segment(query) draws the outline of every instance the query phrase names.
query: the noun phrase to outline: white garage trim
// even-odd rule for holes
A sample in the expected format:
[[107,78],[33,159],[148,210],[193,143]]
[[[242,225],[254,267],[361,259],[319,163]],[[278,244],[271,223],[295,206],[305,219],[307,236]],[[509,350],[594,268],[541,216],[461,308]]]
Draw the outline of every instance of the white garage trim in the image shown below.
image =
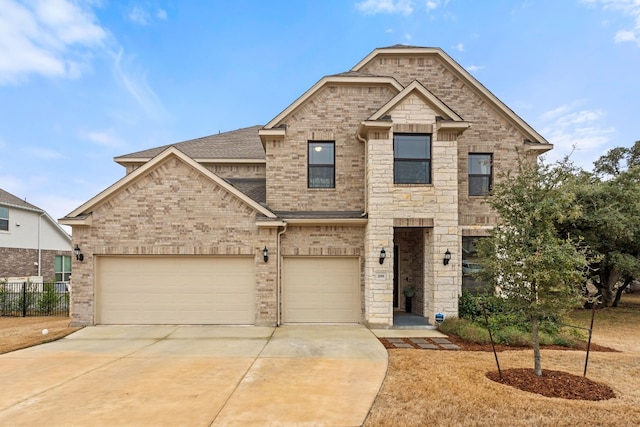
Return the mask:
[[253,257],[213,256],[97,256],[96,261],[96,324],[255,324],[255,263]]
[[283,323],[360,323],[361,316],[360,261],[358,257],[284,257],[282,269],[283,281],[282,288]]

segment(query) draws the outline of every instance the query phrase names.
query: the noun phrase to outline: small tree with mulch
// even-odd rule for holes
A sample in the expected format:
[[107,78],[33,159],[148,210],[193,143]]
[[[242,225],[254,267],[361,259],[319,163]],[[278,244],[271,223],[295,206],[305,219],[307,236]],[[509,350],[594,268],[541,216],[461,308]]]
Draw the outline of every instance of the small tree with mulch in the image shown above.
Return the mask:
[[563,220],[580,217],[580,210],[574,202],[575,196],[563,188],[563,184],[571,177],[572,169],[566,160],[551,167],[543,163],[527,162],[520,158],[515,172],[510,171],[500,177],[486,201],[499,215],[500,223],[492,231],[491,237],[482,240],[477,244],[478,253],[483,269],[478,275],[496,289],[507,305],[514,311],[522,314],[530,326],[531,342],[534,353],[534,371],[537,376],[542,376],[539,330],[541,322],[558,322],[568,310],[576,306],[579,300],[581,288],[579,284],[583,283],[589,265],[586,250],[569,237],[558,235],[555,224]]

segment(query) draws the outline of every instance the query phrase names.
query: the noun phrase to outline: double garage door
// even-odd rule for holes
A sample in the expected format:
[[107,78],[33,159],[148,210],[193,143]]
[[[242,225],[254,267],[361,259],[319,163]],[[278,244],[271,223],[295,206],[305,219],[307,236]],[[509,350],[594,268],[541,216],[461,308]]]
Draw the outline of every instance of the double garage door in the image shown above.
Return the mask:
[[[253,257],[169,256],[99,256],[96,262],[96,324],[222,324],[246,325],[255,323],[255,262]],[[282,321],[286,323],[358,323],[361,319],[360,260],[356,257],[284,257],[282,268]]]
[[96,323],[101,324],[255,324],[255,274],[253,257],[221,257],[173,256],[169,257],[155,256],[125,256],[119,257],[102,256],[97,259],[96,276]]

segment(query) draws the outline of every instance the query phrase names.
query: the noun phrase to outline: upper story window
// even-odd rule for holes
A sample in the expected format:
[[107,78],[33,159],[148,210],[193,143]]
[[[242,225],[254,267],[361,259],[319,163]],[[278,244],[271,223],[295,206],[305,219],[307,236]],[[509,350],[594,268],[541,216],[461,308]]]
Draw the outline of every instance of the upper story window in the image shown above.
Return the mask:
[[8,231],[9,229],[9,209],[5,207],[0,207],[0,231]]
[[469,196],[480,196],[488,194],[491,189],[492,183],[492,154],[469,153],[469,176],[468,180],[469,184]]
[[332,141],[309,141],[308,146],[308,188],[335,188],[335,143]]
[[431,134],[394,134],[394,184],[431,184]]

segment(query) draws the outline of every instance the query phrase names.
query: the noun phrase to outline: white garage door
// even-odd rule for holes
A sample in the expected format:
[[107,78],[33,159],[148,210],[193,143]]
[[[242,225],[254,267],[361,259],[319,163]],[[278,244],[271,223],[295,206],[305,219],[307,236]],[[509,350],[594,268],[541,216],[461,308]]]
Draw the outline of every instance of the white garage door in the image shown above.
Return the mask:
[[98,324],[255,324],[255,284],[254,259],[250,257],[140,256],[126,256],[118,257],[102,256],[97,258],[96,276],[97,280],[96,299]]
[[361,316],[360,276],[359,259],[355,257],[284,257],[283,262],[283,283],[282,287],[283,305],[283,323],[359,323]]

